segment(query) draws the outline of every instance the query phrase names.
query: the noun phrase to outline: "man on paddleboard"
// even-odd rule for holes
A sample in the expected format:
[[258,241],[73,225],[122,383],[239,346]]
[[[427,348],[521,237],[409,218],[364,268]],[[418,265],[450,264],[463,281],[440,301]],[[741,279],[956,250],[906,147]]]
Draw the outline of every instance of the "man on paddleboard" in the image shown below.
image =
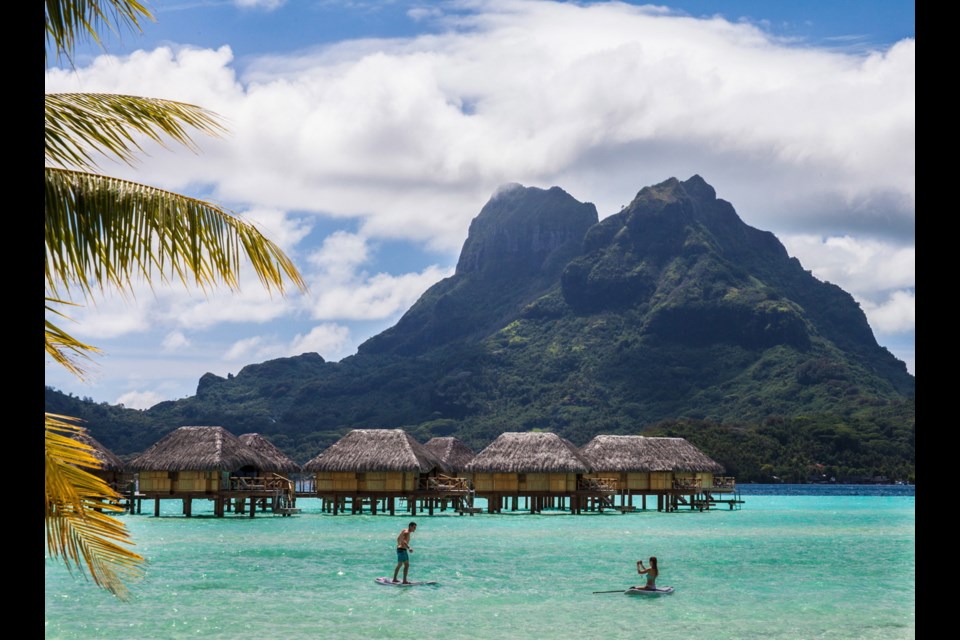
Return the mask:
[[415,522],[410,522],[407,528],[403,529],[397,537],[397,563],[394,572],[392,582],[396,583],[399,582],[397,578],[400,567],[403,566],[403,584],[408,584],[409,554],[414,551],[409,545],[410,539],[410,535],[415,531],[417,526]]

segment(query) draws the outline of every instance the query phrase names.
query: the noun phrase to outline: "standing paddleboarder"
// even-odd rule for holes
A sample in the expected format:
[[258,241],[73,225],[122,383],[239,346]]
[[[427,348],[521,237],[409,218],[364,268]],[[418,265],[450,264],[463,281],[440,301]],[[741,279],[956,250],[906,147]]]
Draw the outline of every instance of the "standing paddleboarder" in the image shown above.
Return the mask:
[[409,553],[413,553],[413,549],[409,546],[410,536],[416,530],[417,526],[415,522],[410,522],[407,528],[402,530],[397,538],[397,563],[394,572],[392,582],[396,583],[399,582],[397,578],[401,565],[403,568],[403,579],[402,584],[411,584],[407,581],[409,566]]

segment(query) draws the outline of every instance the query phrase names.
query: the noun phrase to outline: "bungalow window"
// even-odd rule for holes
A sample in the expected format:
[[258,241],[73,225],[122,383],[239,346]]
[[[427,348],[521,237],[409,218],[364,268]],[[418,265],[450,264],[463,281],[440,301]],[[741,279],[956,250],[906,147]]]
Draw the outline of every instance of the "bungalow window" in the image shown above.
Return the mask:
[[521,483],[525,483],[526,481],[526,474],[524,473],[519,473],[518,476],[518,482]]

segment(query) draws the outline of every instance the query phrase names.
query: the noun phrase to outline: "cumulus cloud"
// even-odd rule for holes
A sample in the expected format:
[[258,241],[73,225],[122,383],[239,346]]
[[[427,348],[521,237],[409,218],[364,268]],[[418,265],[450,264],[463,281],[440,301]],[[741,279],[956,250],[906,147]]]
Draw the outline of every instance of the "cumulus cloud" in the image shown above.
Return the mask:
[[224,355],[224,360],[234,362],[260,362],[266,360],[312,352],[317,352],[327,360],[336,360],[347,354],[342,352],[349,341],[350,333],[348,328],[334,323],[326,323],[314,327],[305,335],[297,334],[291,340],[285,341],[275,337],[255,336],[236,341]]
[[163,339],[162,344],[164,350],[171,351],[177,351],[190,346],[191,344],[190,340],[180,331],[172,331]]
[[313,328],[305,335],[296,335],[290,343],[288,350],[291,354],[314,352],[324,355],[327,359],[338,360],[340,355],[344,355],[343,348],[348,344],[350,333],[348,328],[332,323],[324,323]]
[[122,405],[127,408],[145,410],[166,399],[154,392],[143,392],[133,391],[122,394],[112,404]]
[[790,254],[795,257],[819,279],[836,284],[851,293],[868,296],[890,290],[915,287],[915,247],[898,245],[880,240],[848,236],[830,237],[807,235],[785,235],[780,238]]
[[[807,270],[848,290],[860,302],[875,330],[913,331],[915,289],[915,40],[864,54],[789,45],[752,24],[678,15],[661,6],[497,0],[431,6],[409,16],[430,26],[430,34],[405,38],[353,40],[287,54],[236,60],[229,45],[214,50],[176,44],[122,56],[100,55],[84,66],[45,71],[46,92],[108,92],[163,97],[201,105],[221,115],[230,132],[221,138],[196,136],[198,152],[143,141],[144,155],[135,167],[105,162],[103,172],[215,201],[254,223],[294,258],[311,287],[309,295],[270,296],[247,269],[238,292],[136,287],[134,300],[109,297],[74,313],[78,336],[104,340],[159,330],[174,348],[180,339],[218,354],[211,364],[191,363],[189,370],[288,355],[314,345],[326,357],[364,337],[344,327],[357,320],[385,322],[397,317],[432,284],[452,273],[452,266],[379,269],[381,242],[400,241],[451,256],[463,245],[469,224],[499,185],[560,186],[577,199],[594,203],[602,217],[618,212],[642,187],[699,173],[747,224],[776,233]],[[237,5],[270,10],[283,3],[249,0]],[[228,327],[246,327],[245,339],[222,335]]]
[[336,232],[325,239],[320,249],[309,256],[308,263],[317,269],[311,275],[311,282],[316,283],[315,292],[309,299],[311,318],[331,320],[379,320],[395,316],[409,308],[431,285],[453,273],[452,267],[441,268],[433,264],[420,272],[397,274],[382,273],[369,274],[361,268],[368,258],[369,252],[367,240],[360,235],[343,232]]
[[875,239],[856,238],[851,236],[825,237],[811,235],[787,236],[781,238],[789,253],[798,259],[818,279],[835,284],[851,294],[861,306],[875,335],[911,332],[915,331],[915,247],[895,244]]
[[915,325],[915,295],[913,291],[894,291],[884,300],[878,304],[867,302],[863,305],[871,325],[877,332],[886,333],[913,332]]
[[[352,41],[284,57],[262,57],[237,72],[230,50],[160,49],[124,57],[99,57],[89,68],[47,72],[46,89],[125,91],[184,99],[223,113],[232,131],[228,139],[203,141],[199,156],[153,151],[143,164],[165,184],[181,187],[205,183],[223,201],[363,220],[365,233],[424,241],[435,247],[458,248],[479,203],[503,182],[550,186],[590,159],[632,149],[614,178],[577,189],[603,213],[612,213],[638,189],[675,175],[682,180],[697,172],[733,202],[745,219],[771,226],[818,224],[824,201],[849,203],[829,213],[838,228],[872,216],[870,208],[853,212],[849,206],[884,199],[883,217],[907,225],[914,218],[915,46],[912,39],[867,56],[784,46],[752,25],[672,15],[626,4],[498,2],[481,4],[478,13],[458,14],[450,32],[406,39]],[[649,155],[666,146],[670,160],[665,166]],[[702,165],[727,168],[712,175]]]

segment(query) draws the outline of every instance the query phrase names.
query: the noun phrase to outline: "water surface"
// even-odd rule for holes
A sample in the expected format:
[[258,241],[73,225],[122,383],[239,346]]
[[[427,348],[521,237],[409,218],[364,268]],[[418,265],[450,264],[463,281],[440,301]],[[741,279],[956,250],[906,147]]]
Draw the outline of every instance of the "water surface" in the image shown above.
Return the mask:
[[[395,538],[411,516],[323,514],[318,499],[298,499],[301,515],[284,517],[270,515],[213,517],[208,501],[195,501],[193,518],[182,517],[180,501],[163,501],[160,518],[146,502],[143,514],[121,516],[148,563],[146,578],[131,587],[132,599],[123,603],[51,559],[45,559],[45,637],[52,639],[298,639],[302,638],[589,639],[653,637],[659,640],[831,639],[894,640],[915,638],[915,502],[914,486],[742,485],[742,509],[661,513],[654,510],[624,514],[613,512],[573,515],[563,512],[416,516],[410,580],[438,580],[440,585],[398,589],[375,584],[376,576],[393,575]],[[675,586],[675,594],[658,597],[592,593],[643,583],[635,571],[636,559],[658,556],[661,574],[658,584]]]

